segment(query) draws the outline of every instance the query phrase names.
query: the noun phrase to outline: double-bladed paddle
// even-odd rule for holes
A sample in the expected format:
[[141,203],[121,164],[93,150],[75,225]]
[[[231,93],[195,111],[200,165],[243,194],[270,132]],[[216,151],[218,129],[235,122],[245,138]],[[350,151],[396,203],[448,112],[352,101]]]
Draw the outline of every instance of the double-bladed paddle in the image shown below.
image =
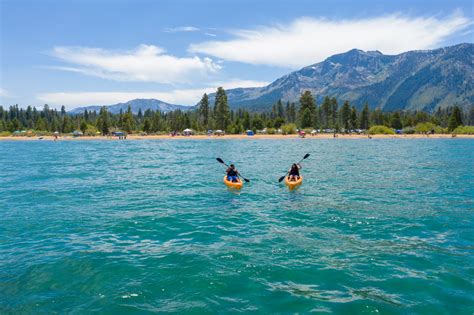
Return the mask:
[[[223,164],[228,167],[230,167],[220,158],[216,158],[217,161]],[[243,178],[245,182],[250,182],[250,180],[249,180],[244,177],[239,173],[238,172],[238,176],[241,177],[242,177],[242,180]]]
[[[278,182],[282,182],[285,177],[289,174],[289,171],[287,171],[285,175],[279,178]],[[301,163],[304,159],[308,158],[310,155],[308,152],[297,164]]]

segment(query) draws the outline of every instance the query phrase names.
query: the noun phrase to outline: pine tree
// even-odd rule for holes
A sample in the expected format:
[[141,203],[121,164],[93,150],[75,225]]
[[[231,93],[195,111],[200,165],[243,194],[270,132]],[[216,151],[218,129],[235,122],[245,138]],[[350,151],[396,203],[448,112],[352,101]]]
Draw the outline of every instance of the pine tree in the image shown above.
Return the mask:
[[331,99],[327,96],[326,96],[323,101],[322,106],[321,104],[322,116],[322,121],[321,121],[323,129],[327,129],[329,128],[329,124],[331,107]]
[[229,107],[225,90],[221,87],[220,86],[217,90],[215,97],[214,115],[215,115],[216,126],[217,128],[225,131],[228,125],[229,119]]
[[140,106],[137,116],[138,123],[141,123],[143,119],[143,115],[141,107]]
[[84,120],[83,120],[80,125],[80,129],[85,136],[86,131],[88,127],[87,122]]
[[251,120],[250,115],[246,110],[243,114],[243,127],[245,130],[249,130],[251,127]]
[[341,115],[342,125],[347,133],[351,128],[351,109],[348,101],[345,101],[342,108],[341,109]]
[[104,105],[100,110],[97,127],[103,135],[107,135],[109,132],[110,125],[109,114],[107,109]]
[[199,105],[199,113],[202,120],[202,123],[205,129],[208,129],[209,125],[209,101],[208,96],[205,92],[201,99]]
[[365,129],[366,131],[369,127],[369,108],[367,102],[364,106],[360,116],[360,120],[359,125],[360,129]]
[[459,126],[463,124],[462,119],[462,113],[459,107],[458,106],[454,106],[448,123],[448,131],[452,132],[454,130]]
[[[36,122],[35,126],[35,130],[40,131],[46,131],[47,129],[46,123],[42,117],[39,117]],[[12,122],[13,122],[14,126],[16,126],[18,125],[16,117]]]
[[285,110],[283,105],[281,101],[281,99],[279,99],[277,103],[276,110],[277,114],[277,118],[284,118],[285,116]]
[[357,128],[357,111],[356,107],[352,106],[351,110],[350,121],[351,129],[353,129]]
[[330,127],[338,129],[338,104],[337,99],[333,97],[331,100],[330,115]]
[[147,133],[151,132],[151,127],[152,125],[149,118],[147,118],[149,117],[145,118],[144,122],[143,131]]
[[314,99],[310,91],[305,91],[300,98],[299,121],[300,119],[301,127],[303,128],[312,127],[313,122],[313,118],[316,112],[316,107]]
[[400,113],[398,111],[394,113],[393,114],[391,120],[391,127],[398,130],[402,128],[402,125]]

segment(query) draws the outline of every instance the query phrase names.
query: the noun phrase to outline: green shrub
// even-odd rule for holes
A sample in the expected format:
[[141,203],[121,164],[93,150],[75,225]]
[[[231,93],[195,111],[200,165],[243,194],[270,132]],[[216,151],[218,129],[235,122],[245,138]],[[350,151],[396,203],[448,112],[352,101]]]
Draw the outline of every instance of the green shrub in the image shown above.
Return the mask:
[[379,134],[385,134],[389,135],[391,134],[395,134],[395,133],[391,128],[381,125],[374,125],[376,126],[372,126],[368,131],[368,133],[372,135]]
[[87,124],[86,128],[83,133],[85,134],[83,135],[91,136],[95,136],[97,135],[97,131],[98,131],[96,127],[92,125],[88,124]]
[[424,122],[422,123],[418,123],[415,127],[415,131],[418,133],[426,133],[430,131],[435,128],[435,125],[432,123],[428,122]]
[[2,131],[4,132],[0,132],[0,137],[7,137],[11,136],[11,132],[7,131]]
[[453,134],[474,134],[474,126],[458,126],[453,132]]
[[415,131],[418,133],[430,133],[433,129],[435,133],[443,133],[445,130],[441,127],[434,124],[430,122],[425,122],[423,123],[418,123],[415,128]]
[[296,134],[296,132],[297,128],[295,124],[291,123],[290,124],[286,124],[281,126],[282,132],[285,134]]
[[268,134],[272,135],[276,133],[276,129],[274,128],[267,128],[267,134]]

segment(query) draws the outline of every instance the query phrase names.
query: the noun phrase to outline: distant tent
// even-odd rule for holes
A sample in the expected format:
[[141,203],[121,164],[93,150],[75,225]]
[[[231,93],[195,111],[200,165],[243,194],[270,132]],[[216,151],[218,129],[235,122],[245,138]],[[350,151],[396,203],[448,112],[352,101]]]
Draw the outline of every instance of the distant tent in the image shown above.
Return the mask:
[[183,130],[183,135],[185,136],[189,136],[194,134],[194,131],[191,129],[188,128]]
[[254,132],[251,130],[247,130],[246,132],[247,136],[254,136]]
[[225,133],[221,130],[217,130],[213,132],[215,133],[214,134],[218,135],[222,135]]
[[75,137],[83,136],[83,133],[81,131],[75,130],[74,130],[72,134],[73,134],[74,138]]

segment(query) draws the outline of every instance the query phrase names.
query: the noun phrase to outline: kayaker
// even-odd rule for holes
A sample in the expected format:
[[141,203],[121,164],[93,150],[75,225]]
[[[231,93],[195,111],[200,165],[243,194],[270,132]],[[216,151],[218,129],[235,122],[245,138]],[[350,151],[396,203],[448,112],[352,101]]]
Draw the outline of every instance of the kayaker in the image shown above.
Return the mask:
[[232,163],[229,168],[226,170],[227,176],[227,180],[230,181],[234,182],[238,182],[238,177],[239,173],[235,167],[234,163],[233,165]]
[[290,169],[288,177],[290,181],[295,181],[299,180],[300,177],[299,170],[300,169],[302,168],[300,164],[299,163],[297,164],[293,164]]

